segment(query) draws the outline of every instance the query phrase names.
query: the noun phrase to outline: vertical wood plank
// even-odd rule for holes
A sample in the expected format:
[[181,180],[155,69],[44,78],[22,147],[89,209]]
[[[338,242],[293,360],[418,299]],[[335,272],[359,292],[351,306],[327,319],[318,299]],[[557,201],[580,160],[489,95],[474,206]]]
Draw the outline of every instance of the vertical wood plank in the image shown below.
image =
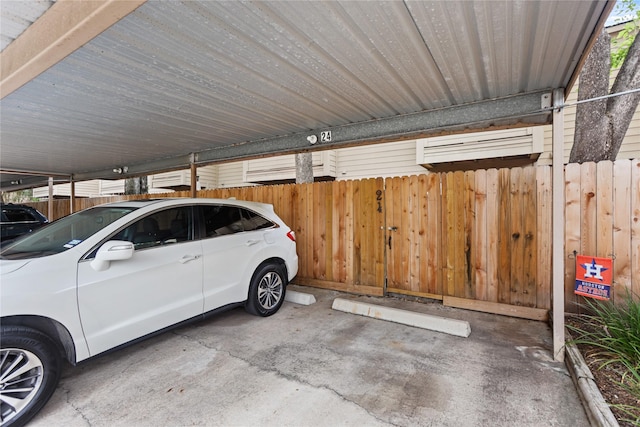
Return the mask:
[[523,206],[524,248],[523,269],[524,275],[522,305],[529,307],[536,307],[537,289],[537,214],[536,170],[534,166],[529,166],[523,169]]
[[346,238],[345,234],[346,206],[346,200],[345,193],[346,185],[345,181],[337,181],[334,185],[332,212],[332,233],[333,237],[332,242],[333,280],[340,283],[346,283]]
[[487,235],[487,170],[478,170],[475,174],[475,216],[473,225],[474,229],[474,238],[472,242],[473,256],[473,281],[475,289],[475,298],[479,300],[486,301],[488,292],[487,285],[487,252],[488,248]]
[[464,183],[465,187],[464,198],[464,209],[463,207],[464,221],[463,235],[464,243],[464,255],[465,259],[463,276],[464,284],[464,290],[463,297],[470,299],[475,299],[475,276],[473,273],[473,267],[475,263],[476,248],[475,235],[474,230],[476,213],[475,198],[475,171],[466,171],[464,174]]
[[500,169],[498,172],[498,185],[497,189],[498,203],[498,275],[498,291],[497,295],[499,303],[509,304],[511,296],[511,264],[512,260],[511,243],[511,226],[510,222],[511,216],[510,214],[511,206],[510,188],[511,186],[509,169]]
[[362,214],[361,195],[361,188],[364,182],[360,181],[353,181],[353,189],[354,237],[354,285],[359,285],[363,284],[362,278],[364,275],[362,261],[361,247],[366,237],[362,235],[364,230]]
[[387,287],[395,289],[397,288],[397,281],[394,269],[395,267],[395,259],[393,251],[389,250],[387,243],[389,233],[388,229],[393,223],[394,219],[394,209],[396,201],[396,195],[397,177],[385,179],[385,188],[386,186],[384,205],[385,212],[384,237],[384,242],[386,254],[386,261]]
[[302,209],[302,203],[301,199],[302,197],[300,193],[301,185],[297,185],[292,188],[291,195],[291,206],[295,213],[294,219],[290,225],[296,234],[296,247],[299,260],[298,277],[305,277],[303,271],[303,265],[306,261],[305,257],[302,232],[303,226],[304,211]]
[[454,266],[455,296],[461,297],[465,297],[466,279],[468,270],[467,265],[466,249],[467,243],[465,237],[466,226],[465,217],[465,172],[458,171],[454,173],[454,201],[453,212],[455,224],[454,229],[454,254],[453,252]]
[[[372,232],[374,235],[375,261],[376,269],[375,286],[384,290],[386,277],[386,268],[384,232],[385,221],[384,206],[384,199],[385,195],[384,186],[384,179],[378,177],[374,182],[374,186],[373,213],[374,221],[372,225]],[[382,198],[382,200],[377,199]]]
[[420,240],[421,236],[424,232],[420,226],[421,207],[420,200],[420,183],[419,176],[414,175],[409,178],[409,209],[408,213],[409,217],[408,227],[402,226],[409,229],[402,232],[409,235],[409,260],[408,264],[409,276],[409,289],[414,292],[420,292]]
[[324,193],[324,210],[325,214],[324,223],[325,244],[324,261],[325,277],[331,281],[336,281],[333,272],[333,241],[334,237],[333,232],[333,206],[334,192],[338,188],[332,183],[327,182],[323,183]]
[[453,178],[453,172],[442,173],[442,231],[443,235],[442,240],[442,266],[443,288],[443,295],[455,296],[454,267],[453,263],[454,255],[454,230],[455,224],[452,214],[454,202]]
[[575,278],[575,258],[572,253],[580,253],[580,232],[581,214],[580,181],[581,173],[579,164],[570,164],[565,165],[565,220],[566,224],[565,231],[565,256],[572,255],[565,260],[565,310],[573,312],[577,311],[577,299],[574,294]]
[[640,298],[640,159],[636,159],[631,162],[632,173],[631,178],[632,197],[631,200],[631,281],[631,290],[636,299]]
[[303,184],[305,216],[305,237],[304,242],[305,246],[306,260],[305,277],[314,278],[315,254],[314,235],[313,196],[313,184]]
[[426,173],[418,176],[418,204],[419,208],[418,219],[418,232],[417,239],[418,245],[417,262],[419,265],[419,271],[417,276],[418,286],[418,292],[425,293],[430,293],[430,266],[428,241],[429,237],[428,222],[428,196],[429,190],[428,181],[429,177]]
[[357,249],[359,254],[360,272],[360,278],[358,285],[364,286],[369,284],[371,272],[370,269],[370,261],[368,253],[370,249],[370,242],[371,236],[367,233],[370,213],[367,207],[367,196],[370,183],[370,180],[366,179],[358,183],[358,190],[356,198],[358,211],[356,224],[360,235],[360,243]]
[[345,238],[346,236],[345,246],[346,260],[345,258],[346,280],[346,284],[351,286],[355,285],[356,281],[355,268],[356,270],[355,255],[355,247],[354,243],[356,238],[355,218],[354,205],[354,182],[351,180],[347,180],[345,186]]
[[400,228],[402,224],[403,189],[404,185],[404,179],[399,177],[392,180],[390,189],[387,193],[390,203],[387,203],[387,219],[385,237],[385,243],[389,262],[388,266],[389,286],[398,289],[406,289],[402,266],[402,254],[401,240],[397,232],[390,230],[394,227]]
[[596,227],[597,221],[596,222],[597,204],[598,200],[596,197],[596,163],[589,162],[582,164],[580,169],[581,175],[580,179],[581,207],[580,233],[581,237],[580,254],[595,256],[597,243]]
[[525,232],[523,226],[523,210],[524,198],[522,193],[523,189],[523,173],[522,168],[513,168],[511,171],[511,189],[510,193],[511,201],[510,219],[511,253],[512,253],[510,266],[511,286],[511,291],[510,302],[514,305],[523,305],[524,279],[524,248]]
[[610,161],[602,161],[597,163],[596,168],[596,226],[595,224],[596,250],[595,255],[601,257],[611,257],[613,253],[613,212],[614,208],[613,201],[613,163]]
[[313,219],[313,279],[327,280],[322,269],[324,260],[325,246],[326,242],[324,228],[324,217],[325,213],[323,207],[324,198],[322,192],[323,188],[322,183],[314,183],[309,185],[313,188],[313,198],[311,214]]
[[614,186],[614,222],[613,241],[615,258],[614,263],[614,274],[613,299],[623,298],[627,291],[631,290],[631,187],[631,161],[626,160],[617,160],[615,163],[613,180]]
[[487,279],[486,300],[492,302],[498,302],[498,285],[499,281],[498,277],[499,263],[499,240],[500,230],[498,189],[499,177],[498,169],[488,169],[486,178],[487,186],[486,196],[487,200],[486,204],[487,208],[486,218],[487,222],[486,228],[487,240]]
[[552,186],[551,168],[547,166],[537,166],[536,171],[537,197],[537,261],[537,272],[536,305],[538,308],[551,309],[551,287],[552,265]]
[[441,216],[441,191],[440,186],[441,174],[431,173],[426,176],[426,210],[425,214],[426,220],[425,232],[426,238],[425,253],[427,268],[427,292],[438,295],[442,295],[443,290],[441,254],[442,229]]
[[411,255],[410,240],[411,224],[410,226],[411,215],[410,211],[411,207],[410,194],[411,190],[410,187],[411,183],[409,177],[403,177],[401,189],[401,202],[399,211],[400,215],[394,223],[393,226],[398,228],[394,231],[391,231],[390,234],[393,240],[392,249],[397,255],[397,259],[400,268],[399,275],[402,279],[400,285],[402,289],[411,290],[410,279],[410,262],[409,258]]

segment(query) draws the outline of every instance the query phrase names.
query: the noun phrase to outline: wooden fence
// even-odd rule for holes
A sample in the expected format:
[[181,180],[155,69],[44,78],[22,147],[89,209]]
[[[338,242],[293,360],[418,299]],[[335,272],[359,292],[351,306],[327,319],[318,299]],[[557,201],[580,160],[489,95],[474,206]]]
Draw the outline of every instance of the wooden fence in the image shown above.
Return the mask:
[[[300,269],[296,281],[301,284],[380,296],[386,292],[439,299],[450,305],[538,319],[545,318],[551,305],[552,247],[552,206],[551,169],[548,165],[521,168],[426,174],[408,177],[328,182],[298,185],[263,186],[199,191],[197,197],[236,198],[270,203],[297,234]],[[575,278],[574,253],[614,258],[614,300],[629,290],[640,296],[640,159],[573,165],[566,166],[565,303],[566,311],[577,311],[580,300],[573,293]],[[114,198],[76,199],[76,210],[111,201],[142,196],[119,196]],[[69,213],[69,200],[55,200],[53,220]],[[187,197],[189,191],[141,197]],[[47,201],[33,204],[43,212],[47,213]]]

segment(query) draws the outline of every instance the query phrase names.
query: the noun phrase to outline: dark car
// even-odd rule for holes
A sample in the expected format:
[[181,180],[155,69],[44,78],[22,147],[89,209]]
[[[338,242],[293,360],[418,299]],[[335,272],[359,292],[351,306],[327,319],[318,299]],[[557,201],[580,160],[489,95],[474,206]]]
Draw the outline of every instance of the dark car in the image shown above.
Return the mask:
[[49,222],[44,215],[34,208],[26,205],[18,204],[5,204],[1,204],[0,235],[0,244],[3,246],[20,236],[29,233]]

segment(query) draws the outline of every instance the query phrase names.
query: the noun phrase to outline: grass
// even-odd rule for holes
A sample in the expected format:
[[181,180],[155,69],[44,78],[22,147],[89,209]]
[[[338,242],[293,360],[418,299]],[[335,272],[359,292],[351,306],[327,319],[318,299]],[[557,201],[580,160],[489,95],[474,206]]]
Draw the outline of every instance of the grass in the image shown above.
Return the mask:
[[[572,343],[586,345],[596,349],[598,364],[600,369],[611,366],[621,367],[619,374],[619,385],[629,392],[640,403],[640,297],[629,292],[624,296],[623,301],[614,304],[608,301],[587,300],[583,307],[588,314],[580,316],[582,321],[579,326],[567,326],[576,336]],[[616,409],[625,416],[624,422],[640,427],[640,407],[629,405],[615,405]]]

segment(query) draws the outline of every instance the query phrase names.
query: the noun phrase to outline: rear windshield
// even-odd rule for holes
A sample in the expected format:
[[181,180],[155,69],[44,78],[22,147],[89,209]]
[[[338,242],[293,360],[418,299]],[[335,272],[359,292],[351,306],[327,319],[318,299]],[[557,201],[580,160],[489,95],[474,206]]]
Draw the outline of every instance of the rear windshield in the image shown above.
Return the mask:
[[45,256],[63,252],[77,245],[105,227],[136,209],[132,207],[96,207],[62,218],[25,236],[3,250],[0,254],[1,259],[21,259]]

